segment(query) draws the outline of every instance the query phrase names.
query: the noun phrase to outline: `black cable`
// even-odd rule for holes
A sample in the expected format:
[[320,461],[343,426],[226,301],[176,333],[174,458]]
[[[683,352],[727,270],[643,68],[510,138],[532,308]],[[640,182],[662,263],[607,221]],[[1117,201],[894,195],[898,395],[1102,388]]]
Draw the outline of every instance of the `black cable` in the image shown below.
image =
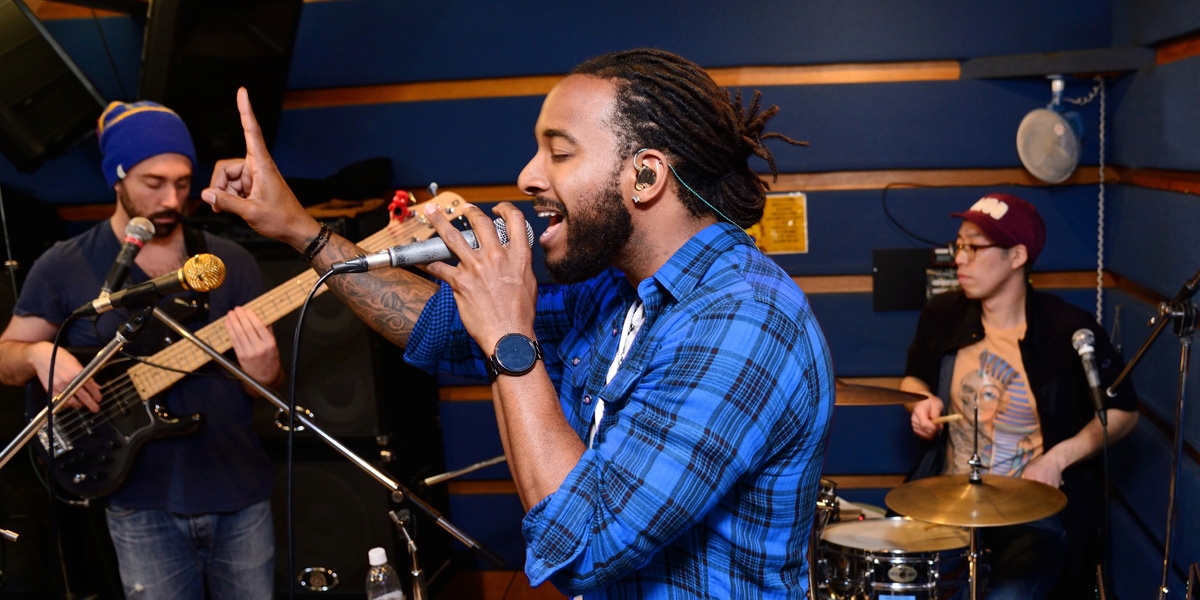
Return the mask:
[[110,65],[114,72],[114,76],[120,89],[123,99],[130,99],[125,88],[115,61],[101,26],[95,9],[91,9],[91,13],[98,32],[99,37]]
[[1102,525],[1102,545],[1103,581],[1098,582],[1108,590],[1112,592],[1111,555],[1112,550],[1111,543],[1111,501],[1109,483],[1109,439],[1107,425],[1102,425],[1103,442],[1102,467],[1103,472],[1102,477],[1104,489],[1104,519]]
[[53,406],[55,397],[54,390],[54,375],[56,364],[57,353],[63,333],[74,319],[74,315],[69,315],[57,331],[53,341],[47,383],[46,406],[47,410],[46,425],[48,450],[44,461],[48,472],[49,494],[50,503],[49,507],[52,539],[54,539],[57,550],[65,595],[68,599],[73,598],[68,577],[56,506],[54,502],[56,496],[54,476],[55,448],[55,438],[53,426],[54,414]]
[[301,345],[301,333],[308,306],[318,290],[334,272],[328,270],[315,283],[306,297],[299,310],[292,346],[291,368],[289,376],[288,421],[286,452],[286,512],[288,579],[288,596],[290,600],[295,598],[294,532],[293,489],[293,462],[296,404],[296,383]]
[[928,244],[936,248],[945,246],[945,242],[937,242],[929,240],[909,230],[903,225],[893,216],[888,208],[887,201],[887,193],[890,188],[894,186],[921,187],[931,187],[917,184],[898,182],[892,182],[884,186],[881,192],[881,205],[884,213],[889,222],[899,229],[905,234],[914,239],[923,243]]

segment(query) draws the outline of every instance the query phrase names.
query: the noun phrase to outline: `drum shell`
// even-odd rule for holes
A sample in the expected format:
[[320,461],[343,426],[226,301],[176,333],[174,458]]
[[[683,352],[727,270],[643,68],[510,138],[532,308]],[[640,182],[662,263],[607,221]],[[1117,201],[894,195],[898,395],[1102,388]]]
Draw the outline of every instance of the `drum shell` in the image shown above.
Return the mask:
[[[910,598],[914,600],[934,600],[945,595],[951,588],[957,588],[962,580],[946,575],[962,565],[969,540],[966,533],[960,529],[903,519],[884,519],[832,524],[825,529],[818,553],[818,585],[833,600],[863,600],[896,597]],[[878,537],[880,541],[874,544],[850,538],[863,531],[867,537]],[[926,532],[933,532],[939,538],[930,544],[920,538]]]

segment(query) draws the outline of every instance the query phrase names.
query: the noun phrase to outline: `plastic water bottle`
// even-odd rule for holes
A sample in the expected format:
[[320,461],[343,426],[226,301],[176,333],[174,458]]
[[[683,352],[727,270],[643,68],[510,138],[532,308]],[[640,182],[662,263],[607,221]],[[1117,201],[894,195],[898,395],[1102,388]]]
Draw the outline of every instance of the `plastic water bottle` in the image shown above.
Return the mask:
[[366,580],[366,600],[405,600],[405,595],[401,587],[398,575],[394,568],[387,561],[386,550],[380,546],[369,550],[369,561],[371,566],[368,572]]

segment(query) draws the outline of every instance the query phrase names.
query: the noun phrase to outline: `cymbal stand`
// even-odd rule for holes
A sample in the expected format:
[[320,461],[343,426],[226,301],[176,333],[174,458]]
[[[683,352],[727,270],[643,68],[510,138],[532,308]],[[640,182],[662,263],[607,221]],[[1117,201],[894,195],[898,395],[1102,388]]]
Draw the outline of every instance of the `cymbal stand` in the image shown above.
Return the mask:
[[1180,356],[1176,406],[1174,442],[1165,533],[1161,581],[1157,596],[1158,600],[1164,600],[1167,596],[1173,537],[1172,533],[1176,513],[1177,485],[1180,474],[1184,435],[1185,400],[1190,363],[1190,348],[1197,324],[1198,310],[1190,301],[1200,287],[1200,270],[1181,289],[1171,301],[1159,303],[1158,314],[1149,322],[1156,327],[1106,392],[1109,397],[1114,397],[1117,389],[1138,363],[1169,322],[1175,322],[1174,331],[1180,342]]
[[[978,561],[980,554],[978,546],[978,527],[972,526],[969,529],[970,540],[968,560],[969,572],[970,600],[978,600]],[[973,453],[968,462],[971,469],[968,479],[970,484],[977,485],[982,483],[981,473],[982,469],[982,462],[979,452],[979,402],[977,397],[974,402],[974,419],[973,423],[974,431]]]
[[389,515],[398,530],[406,540],[412,563],[410,573],[412,577],[412,600],[429,600],[426,584],[423,572],[419,565],[416,543],[410,535],[407,528],[412,522],[410,513],[406,510],[400,511],[389,511]]
[[[392,479],[342,444],[335,438],[321,429],[299,409],[293,417],[328,445],[391,491],[393,501],[399,503],[406,499],[432,519],[440,527],[468,547],[476,551],[487,561],[501,568],[507,566],[501,558],[459,529],[440,514],[436,509],[414,494],[402,484]],[[288,404],[272,391],[251,378],[236,365],[160,309],[154,308],[153,315],[184,338],[199,347],[215,361],[246,384],[252,387],[264,398],[284,412],[288,412]]]

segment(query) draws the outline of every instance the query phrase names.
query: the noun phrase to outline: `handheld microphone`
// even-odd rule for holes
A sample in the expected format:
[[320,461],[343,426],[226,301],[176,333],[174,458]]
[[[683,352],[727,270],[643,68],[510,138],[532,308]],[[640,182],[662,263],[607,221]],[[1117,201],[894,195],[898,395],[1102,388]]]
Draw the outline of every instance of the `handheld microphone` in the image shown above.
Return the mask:
[[217,256],[210,254],[199,254],[187,260],[182,268],[150,280],[116,292],[105,298],[99,298],[83,305],[74,311],[73,316],[89,316],[102,314],[111,310],[133,304],[155,302],[163,297],[180,291],[191,290],[202,292],[207,292],[217,288],[223,283],[225,276],[225,265]]
[[[440,237],[404,245],[395,246],[367,255],[335,263],[330,267],[333,274],[358,273],[385,267],[402,267],[426,264],[431,262],[448,260],[455,257],[453,253]],[[493,220],[501,244],[507,244],[509,240],[505,222],[501,217]],[[474,231],[468,230],[460,232],[472,249],[479,249],[479,244]],[[534,235],[531,225],[526,221],[527,244],[532,247],[534,240]]]
[[144,217],[135,217],[130,220],[125,229],[125,238],[121,249],[105,280],[100,292],[99,298],[106,298],[115,290],[120,288],[127,278],[134,259],[143,246],[154,234],[155,228],[152,222]]
[[1080,356],[1096,412],[1102,426],[1107,427],[1106,411],[1103,403],[1098,371],[1095,361],[1094,348],[1095,339],[1092,330],[1085,328],[1081,328],[1072,334],[1072,345]]

